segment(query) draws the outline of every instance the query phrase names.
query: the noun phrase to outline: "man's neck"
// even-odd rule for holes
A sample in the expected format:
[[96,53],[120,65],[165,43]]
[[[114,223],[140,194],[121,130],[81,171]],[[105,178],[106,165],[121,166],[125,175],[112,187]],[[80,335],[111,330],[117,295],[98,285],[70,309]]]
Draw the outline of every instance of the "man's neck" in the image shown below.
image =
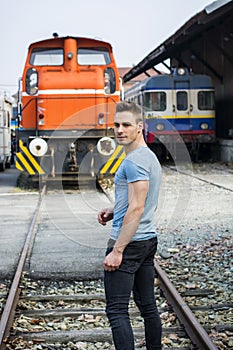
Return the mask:
[[127,154],[131,152],[137,148],[141,146],[143,147],[147,147],[146,142],[145,144],[144,138],[143,140],[132,142],[131,144],[127,145],[124,146],[125,152]]

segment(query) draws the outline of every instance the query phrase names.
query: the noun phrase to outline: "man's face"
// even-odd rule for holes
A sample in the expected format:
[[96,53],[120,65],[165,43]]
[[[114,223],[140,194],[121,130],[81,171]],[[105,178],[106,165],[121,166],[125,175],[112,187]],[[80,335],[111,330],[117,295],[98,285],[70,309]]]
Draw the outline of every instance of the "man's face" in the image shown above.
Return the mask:
[[125,112],[120,112],[115,115],[114,124],[114,130],[115,134],[118,144],[123,145],[128,145],[136,141],[137,143],[138,135],[139,135],[138,130],[140,130],[140,128],[139,124],[137,125],[134,117],[132,113],[127,111],[123,111]]

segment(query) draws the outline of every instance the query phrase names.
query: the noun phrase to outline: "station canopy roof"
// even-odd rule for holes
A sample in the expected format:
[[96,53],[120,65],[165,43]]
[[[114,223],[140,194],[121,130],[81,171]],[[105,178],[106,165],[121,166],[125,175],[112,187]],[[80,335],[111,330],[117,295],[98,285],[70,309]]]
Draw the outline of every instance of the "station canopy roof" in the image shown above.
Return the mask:
[[204,10],[198,13],[194,16],[187,22],[177,31],[149,54],[146,57],[123,76],[123,80],[125,83],[130,80],[152,68],[156,70],[155,66],[162,62],[166,66],[165,61],[170,58],[175,57],[177,51],[181,51],[183,49],[187,46],[189,42],[197,38],[212,27],[223,18],[231,14],[233,7],[233,0],[217,0],[204,8]]

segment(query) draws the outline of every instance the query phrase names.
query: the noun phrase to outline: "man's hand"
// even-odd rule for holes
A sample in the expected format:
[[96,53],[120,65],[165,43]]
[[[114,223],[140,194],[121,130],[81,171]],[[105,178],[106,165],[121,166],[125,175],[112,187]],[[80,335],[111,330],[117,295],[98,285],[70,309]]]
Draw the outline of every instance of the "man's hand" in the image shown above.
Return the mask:
[[105,258],[103,264],[105,272],[106,271],[110,271],[108,272],[114,271],[119,268],[120,265],[122,261],[123,253],[118,250],[114,248],[113,251],[108,254]]
[[98,214],[98,222],[103,225],[106,225],[107,222],[113,219],[113,208],[104,208],[106,209],[102,209]]

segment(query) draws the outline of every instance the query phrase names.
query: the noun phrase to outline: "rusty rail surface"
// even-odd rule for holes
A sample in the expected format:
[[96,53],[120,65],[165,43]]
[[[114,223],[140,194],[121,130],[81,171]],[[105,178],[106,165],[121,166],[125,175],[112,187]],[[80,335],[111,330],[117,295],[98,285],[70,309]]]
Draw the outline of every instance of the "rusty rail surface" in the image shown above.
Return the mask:
[[29,230],[27,234],[23,248],[14,277],[6,302],[2,315],[0,323],[0,350],[5,350],[5,341],[9,334],[10,329],[13,321],[16,307],[18,302],[20,291],[19,285],[27,257],[30,252],[32,244],[33,244],[35,227],[37,222],[38,217],[40,208],[42,203],[43,197],[46,191],[46,185],[44,185],[41,192],[36,208],[34,212],[31,224]]
[[175,288],[169,279],[167,275],[161,268],[157,262],[155,261],[154,265],[157,273],[159,281],[159,285],[166,298],[173,309],[181,324],[183,325],[186,332],[190,338],[193,344],[200,350],[219,350],[212,341],[205,330],[201,325],[184,300]]

